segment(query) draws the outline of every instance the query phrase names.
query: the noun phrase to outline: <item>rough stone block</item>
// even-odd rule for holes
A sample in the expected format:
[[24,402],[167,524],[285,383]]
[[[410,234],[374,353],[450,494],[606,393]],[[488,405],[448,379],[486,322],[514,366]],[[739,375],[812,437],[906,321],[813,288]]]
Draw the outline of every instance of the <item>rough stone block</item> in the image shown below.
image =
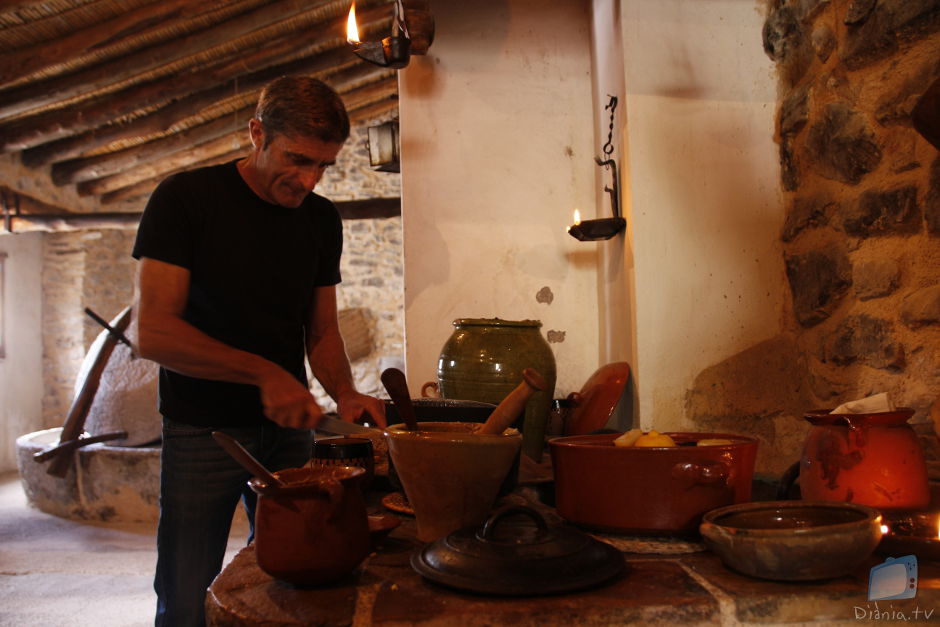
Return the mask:
[[829,222],[829,214],[835,205],[826,198],[816,197],[797,197],[788,210],[781,237],[783,241],[788,242],[792,241],[804,230],[825,225]]
[[927,325],[935,325],[940,323],[940,285],[933,285],[918,290],[908,295],[904,300],[901,306],[901,320],[911,328],[917,328]]
[[780,109],[780,131],[781,135],[795,135],[806,125],[808,118],[808,90],[806,86],[803,86],[792,89],[784,99]]
[[833,103],[825,107],[821,118],[810,126],[807,144],[808,155],[811,161],[817,165],[816,171],[822,176],[826,178],[856,185],[868,173],[875,169],[882,159],[882,150],[875,140],[875,136],[861,115],[844,103]]
[[779,145],[781,173],[781,179],[783,187],[786,191],[794,191],[800,186],[800,173],[795,161],[792,145],[789,137],[783,136]]
[[846,25],[853,25],[865,22],[876,5],[876,0],[852,0],[847,9],[843,21]]
[[835,36],[830,28],[826,24],[815,27],[811,35],[811,41],[817,56],[821,62],[825,63],[835,49],[837,44]]
[[778,64],[779,71],[786,84],[795,85],[805,73],[811,62],[814,53],[794,10],[789,5],[783,4],[772,11],[765,22],[762,33],[764,49],[767,55]]
[[924,208],[924,215],[926,220],[928,232],[932,235],[940,235],[940,157],[937,157],[933,162],[930,168],[929,187],[925,197]]
[[900,282],[900,267],[896,261],[885,259],[876,259],[862,262],[855,266],[853,272],[853,282],[856,294],[860,300],[868,300],[889,295],[896,290]]
[[868,237],[882,235],[912,234],[920,231],[922,227],[922,211],[917,202],[917,187],[912,185],[888,191],[869,191],[862,194],[855,206],[845,210],[842,222],[844,230],[850,235],[861,237]]
[[842,365],[848,365],[856,361],[875,368],[895,371],[903,369],[905,364],[905,353],[903,345],[895,338],[892,323],[863,314],[849,317],[843,321],[825,343],[823,359]]
[[828,318],[852,284],[851,271],[847,256],[844,251],[834,248],[812,251],[805,254],[786,257],[786,271],[792,294],[794,313],[799,323],[805,327],[812,326]]
[[841,56],[842,60],[849,69],[856,70],[881,59],[886,58],[898,50],[901,42],[909,43],[927,36],[940,29],[940,4],[935,0],[880,0],[872,11],[862,23],[850,26]]

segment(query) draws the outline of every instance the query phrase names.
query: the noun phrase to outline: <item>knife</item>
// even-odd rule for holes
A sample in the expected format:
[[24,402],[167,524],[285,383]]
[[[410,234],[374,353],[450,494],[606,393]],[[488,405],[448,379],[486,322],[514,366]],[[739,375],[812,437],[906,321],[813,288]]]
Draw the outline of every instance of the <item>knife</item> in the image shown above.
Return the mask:
[[368,427],[329,416],[325,415],[314,429],[318,431],[321,430],[344,435],[357,434],[384,435],[384,431],[378,428]]

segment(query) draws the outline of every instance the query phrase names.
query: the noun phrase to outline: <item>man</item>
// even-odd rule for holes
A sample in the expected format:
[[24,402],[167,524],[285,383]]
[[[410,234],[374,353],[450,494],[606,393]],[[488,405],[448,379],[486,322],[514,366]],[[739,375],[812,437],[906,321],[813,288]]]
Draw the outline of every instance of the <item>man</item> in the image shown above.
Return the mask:
[[311,192],[328,166],[332,165],[349,134],[349,121],[340,97],[321,81],[305,77],[282,77],[265,87],[248,128],[253,148],[245,159],[170,176],[154,191],[141,222],[133,254],[139,261],[136,344],[140,355],[160,363],[159,405],[164,418],[161,469],[161,508],[155,588],[158,598],[156,625],[203,625],[205,591],[221,567],[234,510],[241,497],[252,525],[255,497],[245,484],[249,474],[215,442],[210,433],[218,429],[232,435],[270,470],[301,466],[310,458],[310,431],[323,415],[306,384],[305,353],[312,372],[335,401],[341,418],[352,422],[368,416],[384,426],[384,402],[356,392],[337,321],[335,285],[340,281],[341,221],[333,203]]

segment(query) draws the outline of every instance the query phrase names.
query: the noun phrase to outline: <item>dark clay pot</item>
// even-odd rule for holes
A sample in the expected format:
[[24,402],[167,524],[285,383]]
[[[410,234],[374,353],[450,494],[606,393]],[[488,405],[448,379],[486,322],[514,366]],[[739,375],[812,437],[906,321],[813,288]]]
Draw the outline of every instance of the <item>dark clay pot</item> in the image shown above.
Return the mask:
[[272,488],[256,477],[248,483],[259,496],[255,518],[255,549],[259,567],[274,578],[300,585],[311,586],[333,582],[349,574],[360,564],[370,551],[369,521],[359,485],[365,474],[365,469],[351,466],[326,466],[288,469],[274,474],[286,485]]
[[534,394],[527,403],[524,417],[513,425],[523,432],[523,452],[536,460],[540,460],[544,445],[544,436],[549,417],[556,379],[556,366],[554,356],[548,343],[540,332],[541,322],[536,320],[511,321],[498,319],[476,319],[464,318],[453,321],[455,330],[442,348],[438,365],[438,378],[441,396],[445,399],[472,400],[498,405],[523,379],[522,371],[526,368],[533,368],[543,376],[547,384],[546,389]]

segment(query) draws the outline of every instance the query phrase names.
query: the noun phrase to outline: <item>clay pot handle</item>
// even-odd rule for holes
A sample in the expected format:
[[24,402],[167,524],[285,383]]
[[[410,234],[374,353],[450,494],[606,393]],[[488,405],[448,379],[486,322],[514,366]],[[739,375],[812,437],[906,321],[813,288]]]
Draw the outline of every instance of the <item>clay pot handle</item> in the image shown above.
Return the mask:
[[326,495],[330,506],[330,512],[326,520],[334,520],[340,515],[340,505],[343,499],[344,488],[341,482],[332,478],[318,479],[313,486],[320,492]]
[[424,383],[421,387],[420,392],[422,398],[440,398],[439,386],[437,382],[429,381]]
[[528,516],[536,525],[540,531],[544,531],[549,528],[542,514],[530,507],[522,505],[511,505],[503,508],[492,515],[484,524],[478,535],[482,540],[492,540],[497,524],[505,518],[514,515],[522,514]]
[[672,470],[671,474],[673,478],[687,483],[688,487],[696,485],[713,485],[717,484],[728,485],[731,479],[731,473],[727,464],[720,462],[705,463],[701,464],[687,462],[683,462],[675,465]]

